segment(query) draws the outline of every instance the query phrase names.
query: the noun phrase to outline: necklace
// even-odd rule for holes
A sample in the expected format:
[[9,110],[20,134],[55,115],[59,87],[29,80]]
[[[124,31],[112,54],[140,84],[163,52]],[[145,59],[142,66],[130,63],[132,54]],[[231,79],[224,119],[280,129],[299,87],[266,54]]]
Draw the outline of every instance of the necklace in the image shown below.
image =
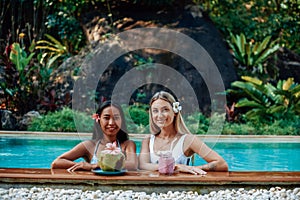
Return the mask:
[[[114,143],[112,142],[108,140],[108,141],[103,138],[101,139],[100,140],[100,144],[105,145],[108,143]],[[116,142],[118,143],[118,140],[113,141]]]
[[[178,139],[178,135],[177,132],[175,136],[171,138],[165,139],[161,137],[155,136],[157,137],[155,141],[154,140],[154,145],[156,148],[155,147],[155,152],[164,151],[172,151],[174,146],[174,144],[177,140]],[[157,138],[160,138],[160,140],[157,140]]]
[[157,138],[162,139],[160,140],[166,141],[167,139],[167,144],[171,142],[175,139],[177,138],[178,134],[177,132],[173,137],[162,137],[158,135]]

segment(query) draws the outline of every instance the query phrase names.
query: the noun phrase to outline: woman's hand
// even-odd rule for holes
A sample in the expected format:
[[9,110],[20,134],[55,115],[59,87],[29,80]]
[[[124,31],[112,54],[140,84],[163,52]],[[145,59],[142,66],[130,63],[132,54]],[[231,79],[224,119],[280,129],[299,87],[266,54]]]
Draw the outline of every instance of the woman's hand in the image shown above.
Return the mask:
[[190,173],[196,175],[205,175],[208,173],[198,167],[193,166],[189,166],[181,164],[176,164],[175,166],[175,170],[186,173]]
[[91,170],[96,168],[98,166],[95,164],[91,164],[87,162],[80,162],[73,165],[73,166],[67,169],[67,171],[68,171],[72,172],[76,170],[81,169],[89,171],[91,171]]

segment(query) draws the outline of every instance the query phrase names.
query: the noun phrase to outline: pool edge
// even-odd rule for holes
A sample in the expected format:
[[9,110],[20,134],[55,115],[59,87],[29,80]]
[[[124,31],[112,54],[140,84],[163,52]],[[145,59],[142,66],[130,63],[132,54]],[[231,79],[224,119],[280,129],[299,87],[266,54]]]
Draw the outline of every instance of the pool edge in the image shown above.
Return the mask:
[[[295,143],[300,143],[300,136],[278,135],[195,135],[205,142],[236,142],[234,141],[242,142],[240,141],[249,142],[275,142],[290,143],[288,142]],[[86,139],[90,138],[93,135],[90,133],[66,132],[43,132],[21,131],[12,131],[0,130],[0,136],[3,135],[8,135],[6,136],[15,135],[20,135],[27,136],[31,135],[36,136],[36,135],[43,136],[79,136],[79,138]],[[150,134],[142,134],[130,133],[129,136],[131,138],[141,140]]]
[[158,172],[142,171],[132,171],[128,172],[123,176],[99,176],[92,173],[93,172],[81,171],[71,173],[61,169],[54,170],[46,169],[8,169],[0,168],[0,187],[5,188],[35,187],[70,188],[78,188],[88,190],[95,190],[99,189],[103,191],[120,190],[144,191],[149,192],[154,191],[158,192],[179,191],[195,191],[203,193],[208,193],[211,191],[226,189],[242,188],[246,189],[279,187],[288,188],[300,187],[300,172],[236,172],[232,171],[228,172],[210,172],[204,177],[181,173],[176,174],[172,176],[162,176],[156,173]]

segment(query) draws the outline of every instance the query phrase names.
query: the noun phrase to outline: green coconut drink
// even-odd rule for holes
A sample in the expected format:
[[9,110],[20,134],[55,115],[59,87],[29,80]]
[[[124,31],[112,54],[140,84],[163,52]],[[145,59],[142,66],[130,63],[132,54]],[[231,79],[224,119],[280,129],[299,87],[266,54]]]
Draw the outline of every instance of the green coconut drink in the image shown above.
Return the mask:
[[121,171],[125,166],[125,155],[124,155],[119,147],[118,148],[115,142],[114,143],[110,143],[106,144],[106,148],[98,154],[98,164],[103,171]]

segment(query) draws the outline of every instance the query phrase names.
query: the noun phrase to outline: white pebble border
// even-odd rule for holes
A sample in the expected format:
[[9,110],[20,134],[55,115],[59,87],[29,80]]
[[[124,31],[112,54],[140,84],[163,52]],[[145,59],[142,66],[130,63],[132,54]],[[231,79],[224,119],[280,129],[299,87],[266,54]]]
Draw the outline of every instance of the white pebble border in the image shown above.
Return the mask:
[[199,194],[196,192],[190,191],[186,192],[170,191],[166,193],[154,193],[148,194],[144,192],[135,192],[131,190],[118,190],[107,192],[101,192],[101,190],[91,191],[85,191],[77,189],[61,189],[43,188],[34,187],[30,188],[12,188],[8,189],[0,188],[0,200],[28,200],[26,199],[34,200],[77,200],[81,199],[88,200],[92,200],[96,199],[103,200],[228,200],[296,200],[300,200],[300,188],[286,189],[279,187],[271,187],[269,190],[265,189],[253,189],[247,190],[243,188],[237,189],[214,191],[207,194]]

